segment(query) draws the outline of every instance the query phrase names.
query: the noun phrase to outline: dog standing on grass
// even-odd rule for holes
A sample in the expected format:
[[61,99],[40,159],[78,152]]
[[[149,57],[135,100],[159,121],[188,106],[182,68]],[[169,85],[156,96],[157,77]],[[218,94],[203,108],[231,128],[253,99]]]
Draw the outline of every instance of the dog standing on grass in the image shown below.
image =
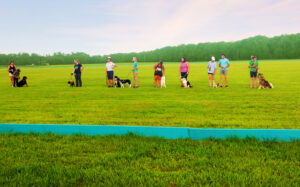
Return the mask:
[[257,89],[266,88],[271,88],[269,89],[274,88],[273,84],[268,82],[264,77],[262,73],[260,73],[258,74],[259,84],[259,88]]
[[166,88],[166,85],[165,76],[162,76],[161,81],[161,88],[164,88],[162,87]]
[[189,81],[185,78],[182,78],[181,81],[183,85],[184,88],[192,88],[193,87]]

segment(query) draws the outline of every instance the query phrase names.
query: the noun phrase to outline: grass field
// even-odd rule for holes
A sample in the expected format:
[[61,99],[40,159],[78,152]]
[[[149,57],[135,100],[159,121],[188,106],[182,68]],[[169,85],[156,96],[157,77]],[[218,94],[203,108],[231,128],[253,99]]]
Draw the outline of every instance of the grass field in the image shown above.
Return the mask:
[[237,139],[196,141],[190,140],[167,140],[155,138],[145,138],[131,135],[118,137],[114,136],[101,137],[75,136],[42,135],[30,134],[26,135],[18,134],[0,134],[0,186],[80,186],[84,185],[105,186],[195,186],[203,185],[224,186],[300,186],[300,157],[299,153],[300,141],[296,141],[292,143],[274,142],[263,142],[252,139],[241,140]]
[[[195,88],[189,89],[179,88],[179,63],[166,63],[166,89],[153,89],[153,63],[140,64],[139,78],[141,87],[137,89],[108,89],[105,85],[104,65],[87,65],[82,75],[83,83],[83,88],[69,88],[67,82],[70,78],[69,74],[72,70],[72,66],[28,67],[23,67],[21,74],[28,76],[29,88],[10,88],[8,74],[5,69],[0,69],[0,123],[65,124],[89,124],[112,125],[161,126],[212,128],[294,128],[299,129],[300,112],[299,108],[300,92],[300,63],[291,61],[286,62],[260,62],[260,69],[267,79],[276,87],[272,90],[261,90],[249,89],[249,71],[246,63],[232,63],[229,72],[229,88],[220,88],[214,89],[208,87],[208,81],[206,63],[201,64],[191,64],[190,80]],[[132,75],[130,74],[131,64],[120,64],[115,73],[122,78],[129,77],[132,81]],[[219,72],[215,78],[219,83]]]

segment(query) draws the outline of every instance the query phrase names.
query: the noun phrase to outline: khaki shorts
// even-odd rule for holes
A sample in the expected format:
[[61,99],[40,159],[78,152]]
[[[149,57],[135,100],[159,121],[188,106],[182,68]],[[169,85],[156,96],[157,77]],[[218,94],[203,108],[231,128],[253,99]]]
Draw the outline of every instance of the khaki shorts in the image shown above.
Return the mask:
[[223,75],[227,75],[227,70],[220,70],[220,74]]

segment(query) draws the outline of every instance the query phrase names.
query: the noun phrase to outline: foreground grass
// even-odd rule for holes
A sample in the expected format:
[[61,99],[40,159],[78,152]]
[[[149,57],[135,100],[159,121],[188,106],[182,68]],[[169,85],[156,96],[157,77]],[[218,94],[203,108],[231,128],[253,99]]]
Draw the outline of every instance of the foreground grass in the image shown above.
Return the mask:
[[170,186],[174,185],[183,186],[198,185],[225,186],[229,185],[240,186],[300,186],[300,157],[299,152],[300,142],[287,143],[270,141],[263,142],[252,139],[241,140],[237,139],[196,141],[190,140],[168,140],[156,138],[144,138],[136,136],[120,136],[94,137],[74,135],[70,136],[60,136],[51,134],[43,135],[31,134],[27,135],[19,134],[0,134],[0,185],[21,186],[33,185],[38,186],[58,186],[91,185],[116,186]]
[[[166,64],[166,89],[153,89],[153,63],[141,64],[139,75],[140,89],[108,89],[105,85],[104,67],[95,67],[87,65],[83,75],[83,88],[69,88],[66,82],[70,79],[69,74],[72,70],[72,66],[65,67],[37,69],[23,69],[22,74],[27,76],[30,87],[13,89],[9,85],[9,79],[6,70],[0,69],[0,123],[23,123],[46,124],[89,124],[112,125],[163,126],[211,128],[294,128],[299,129],[300,113],[299,107],[300,95],[300,62],[260,62],[260,69],[268,80],[274,84],[275,90],[261,90],[249,89],[249,75],[247,63],[232,63],[229,72],[229,89],[213,89],[208,87],[206,64],[191,64],[190,81],[194,85],[194,89],[184,89],[180,88],[178,69],[180,64]],[[116,70],[116,74],[122,78],[132,78],[130,73],[131,65],[121,64]],[[219,72],[215,78],[219,83]]]

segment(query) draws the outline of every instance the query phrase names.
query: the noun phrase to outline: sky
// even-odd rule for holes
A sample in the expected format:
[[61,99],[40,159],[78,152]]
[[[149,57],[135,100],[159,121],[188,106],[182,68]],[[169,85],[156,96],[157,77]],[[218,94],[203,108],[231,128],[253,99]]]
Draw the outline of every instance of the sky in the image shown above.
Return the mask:
[[6,0],[0,0],[0,53],[17,53],[24,52],[44,55],[56,52],[70,53],[75,52],[84,52],[91,55],[146,51],[168,46],[174,46],[182,44],[224,41],[235,41],[257,35],[274,36],[283,34],[300,33],[300,0],[294,0],[109,0]]

